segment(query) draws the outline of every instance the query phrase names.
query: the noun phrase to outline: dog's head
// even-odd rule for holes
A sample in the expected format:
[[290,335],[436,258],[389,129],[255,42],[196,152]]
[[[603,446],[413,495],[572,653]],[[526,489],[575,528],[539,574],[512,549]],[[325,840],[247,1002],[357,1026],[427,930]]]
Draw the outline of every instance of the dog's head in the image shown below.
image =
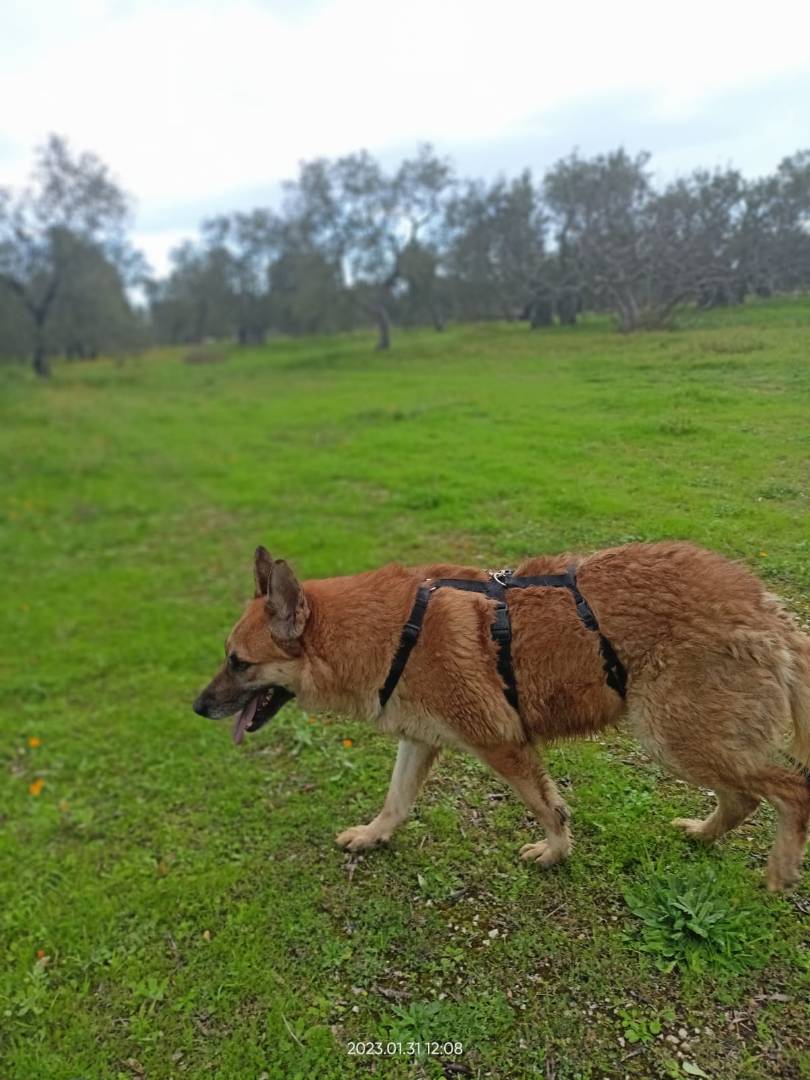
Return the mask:
[[263,546],[255,554],[255,596],[229,635],[225,646],[226,660],[209,684],[194,701],[193,708],[200,715],[215,719],[237,714],[232,735],[236,743],[241,742],[246,731],[255,731],[275,715],[284,704],[294,697],[302,653],[301,638],[309,613],[306,597],[292,570],[284,560],[274,560]]

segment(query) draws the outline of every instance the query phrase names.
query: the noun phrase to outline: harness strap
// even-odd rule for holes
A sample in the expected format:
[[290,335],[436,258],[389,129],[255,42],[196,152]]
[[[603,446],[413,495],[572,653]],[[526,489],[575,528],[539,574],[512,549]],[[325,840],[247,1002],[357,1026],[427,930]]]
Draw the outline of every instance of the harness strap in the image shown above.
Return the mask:
[[610,641],[601,633],[595,614],[579,590],[576,577],[576,567],[571,564],[563,575],[555,575],[516,577],[507,570],[498,574],[496,580],[500,579],[506,588],[557,587],[566,587],[571,592],[579,619],[588,630],[598,633],[604,671],[608,685],[623,698],[626,697],[627,673]]
[[495,610],[495,616],[490,628],[491,636],[498,646],[497,661],[497,669],[504,684],[504,694],[508,702],[515,710],[519,712],[517,685],[511,655],[511,626],[508,609],[505,601],[498,601]]
[[587,629],[598,634],[603,667],[608,685],[624,699],[626,695],[627,674],[610,641],[599,631],[598,619],[577,587],[576,568],[573,564],[561,575],[515,577],[510,569],[493,573],[487,581],[472,579],[434,579],[419,587],[414,605],[402,632],[399,646],[384,684],[379,692],[380,706],[384,708],[396,686],[419,636],[430,595],[439,588],[448,587],[485,595],[494,600],[495,604],[490,633],[497,646],[497,668],[504,685],[504,694],[509,704],[520,714],[517,687],[511,655],[511,624],[506,598],[507,589],[514,588],[550,587],[569,589],[574,600],[577,616]]
[[419,638],[431,591],[427,585],[421,585],[418,590],[415,601],[407,621],[402,628],[399,646],[384,684],[379,691],[380,705],[384,707],[394,690],[400,678],[412,650]]

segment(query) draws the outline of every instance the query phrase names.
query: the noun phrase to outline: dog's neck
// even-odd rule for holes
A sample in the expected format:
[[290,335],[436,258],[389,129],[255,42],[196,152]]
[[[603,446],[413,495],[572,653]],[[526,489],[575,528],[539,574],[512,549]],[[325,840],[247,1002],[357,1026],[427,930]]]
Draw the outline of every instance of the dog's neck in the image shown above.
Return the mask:
[[371,719],[379,713],[378,692],[384,681],[399,642],[402,626],[409,612],[419,571],[391,564],[377,570],[353,576],[309,581],[303,587],[311,611],[301,641],[305,658],[299,695],[302,706],[312,711],[337,711]]

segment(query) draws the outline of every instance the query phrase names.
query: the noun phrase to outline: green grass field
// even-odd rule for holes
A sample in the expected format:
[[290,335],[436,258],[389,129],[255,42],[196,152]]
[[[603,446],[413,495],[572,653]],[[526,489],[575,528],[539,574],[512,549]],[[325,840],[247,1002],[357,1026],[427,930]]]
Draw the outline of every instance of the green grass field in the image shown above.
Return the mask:
[[[546,874],[516,856],[534,830],[521,805],[477,762],[451,752],[442,759],[411,819],[388,848],[354,860],[332,845],[335,832],[373,816],[385,792],[395,745],[358,723],[305,716],[292,705],[237,749],[228,726],[195,717],[189,703],[220,661],[223,638],[252,589],[251,552],[260,541],[308,577],[354,572],[391,560],[453,559],[508,566],[530,552],[591,549],[632,539],[687,538],[748,562],[807,622],[810,615],[810,301],[794,300],[687,318],[675,332],[622,337],[599,321],[531,335],[523,325],[487,325],[398,334],[390,355],[374,354],[367,334],[276,343],[211,364],[185,365],[177,352],[59,367],[47,386],[19,367],[0,368],[2,637],[0,652],[3,782],[0,786],[0,1077],[4,1080],[131,1080],[176,1077],[283,1080],[353,1076],[545,1078],[705,1077],[741,1080],[810,1077],[810,868],[791,897],[767,896],[761,876],[774,825],[767,809],[713,850],[697,850],[667,822],[707,810],[712,798],[660,773],[624,733],[551,751],[551,767],[573,810],[575,853],[568,864]],[[462,1043],[433,1056],[351,1054],[357,1041]]]

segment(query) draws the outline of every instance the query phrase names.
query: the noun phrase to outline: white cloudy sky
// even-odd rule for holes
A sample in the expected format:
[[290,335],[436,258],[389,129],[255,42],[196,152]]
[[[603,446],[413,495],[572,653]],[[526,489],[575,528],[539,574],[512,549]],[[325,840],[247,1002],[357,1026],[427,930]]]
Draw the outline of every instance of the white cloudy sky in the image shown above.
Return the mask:
[[530,166],[538,172],[576,145],[586,154],[623,144],[630,150],[650,149],[661,175],[732,162],[750,174],[771,170],[781,157],[810,144],[810,3],[682,0],[670,5],[625,0],[554,3],[532,0],[227,0],[0,0],[0,185],[20,183],[29,168],[32,150],[51,130],[67,135],[75,147],[98,152],[137,201],[136,239],[159,271],[165,269],[167,251],[207,214],[271,202],[300,159],[367,147],[391,162],[425,139],[454,156],[462,172],[490,175]]

